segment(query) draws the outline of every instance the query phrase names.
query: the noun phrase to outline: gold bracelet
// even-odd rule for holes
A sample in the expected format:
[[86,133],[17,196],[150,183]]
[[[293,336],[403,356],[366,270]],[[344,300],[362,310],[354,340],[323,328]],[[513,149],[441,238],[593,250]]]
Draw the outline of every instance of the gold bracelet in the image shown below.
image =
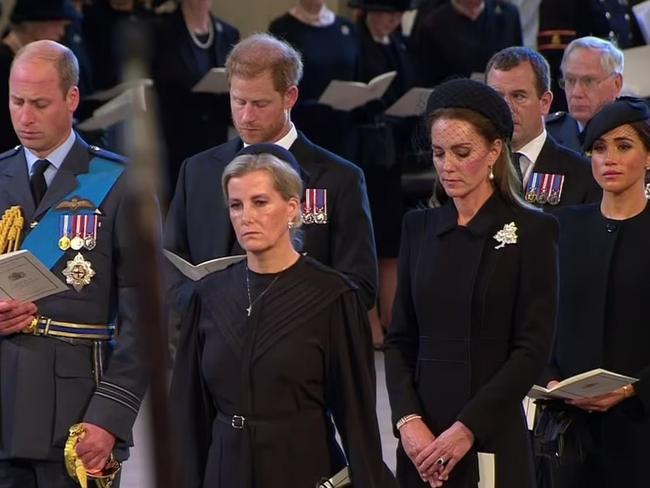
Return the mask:
[[404,425],[409,422],[413,420],[419,419],[423,418],[419,415],[415,414],[410,414],[400,418],[396,424],[396,429],[399,430]]
[[633,389],[631,385],[626,385],[622,387],[624,396],[624,400],[633,396]]

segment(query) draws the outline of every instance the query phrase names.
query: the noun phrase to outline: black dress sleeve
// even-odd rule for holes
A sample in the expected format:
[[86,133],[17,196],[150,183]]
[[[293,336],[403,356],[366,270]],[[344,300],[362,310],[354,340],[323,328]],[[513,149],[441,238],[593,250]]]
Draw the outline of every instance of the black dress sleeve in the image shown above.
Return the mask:
[[382,459],[381,443],[376,413],[376,397],[374,361],[367,314],[355,291],[345,292],[331,307],[330,346],[327,384],[328,396],[328,403],[341,436],[345,453],[348,460],[352,485],[377,488],[397,487],[394,477]]
[[211,443],[212,424],[216,414],[201,372],[202,343],[199,332],[199,326],[201,318],[201,302],[198,294],[194,294],[182,323],[181,332],[173,374],[170,395],[170,404],[174,413],[176,442],[182,455],[181,470],[181,485],[185,488],[202,488],[209,448]]

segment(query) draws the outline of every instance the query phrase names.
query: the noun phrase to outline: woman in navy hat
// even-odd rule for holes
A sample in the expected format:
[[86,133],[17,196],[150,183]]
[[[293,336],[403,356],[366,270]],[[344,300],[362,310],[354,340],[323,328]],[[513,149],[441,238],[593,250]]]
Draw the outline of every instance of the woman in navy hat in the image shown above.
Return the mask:
[[[372,488],[396,488],[395,478],[383,462],[376,414],[374,364],[366,313],[355,287],[340,274],[297,252],[295,236],[301,223],[300,200],[302,193],[301,169],[292,153],[275,144],[256,144],[242,149],[223,171],[222,185],[236,237],[247,258],[199,281],[184,320],[172,385],[172,395],[182,436],[184,488],[247,488],[316,487],[348,465],[352,486]],[[343,451],[335,438],[335,427],[341,434]]]
[[422,487],[476,488],[479,479],[478,452],[495,454],[496,484],[499,488],[534,488],[532,460],[522,399],[544,369],[555,322],[557,294],[557,224],[553,217],[534,210],[521,200],[509,154],[513,125],[508,106],[495,91],[481,83],[459,78],[442,84],[433,91],[427,105],[426,118],[438,181],[435,192],[440,208],[412,211],[405,216],[400,250],[397,293],[392,322],[386,338],[386,374],[393,421],[400,440],[397,455],[397,476],[403,488]]
[[593,176],[604,192],[600,203],[564,209],[557,214],[560,222],[560,304],[556,337],[549,375],[549,386],[562,379],[596,368],[603,368],[638,380],[599,397],[570,401],[575,417],[573,433],[581,432],[580,441],[586,452],[581,462],[556,467],[553,471],[553,488],[639,488],[648,486],[648,462],[650,456],[650,328],[648,324],[647,305],[650,289],[648,274],[650,267],[650,214],[645,183],[650,166],[650,109],[644,100],[623,97],[599,110],[586,127],[584,149],[591,153]]
[[401,174],[402,164],[407,154],[411,154],[411,135],[415,126],[414,118],[391,118],[384,115],[385,111],[412,87],[413,67],[407,52],[404,38],[401,33],[401,20],[404,12],[410,8],[410,0],[351,0],[349,6],[361,11],[357,24],[360,38],[361,54],[361,80],[367,82],[380,75],[390,71],[396,71],[397,75],[382,98],[366,105],[358,115],[359,148],[358,155],[354,160],[364,170],[372,213],[376,247],[379,260],[379,296],[378,305],[370,314],[374,345],[381,348],[384,332],[390,323],[397,279],[397,261],[403,205],[401,187]]

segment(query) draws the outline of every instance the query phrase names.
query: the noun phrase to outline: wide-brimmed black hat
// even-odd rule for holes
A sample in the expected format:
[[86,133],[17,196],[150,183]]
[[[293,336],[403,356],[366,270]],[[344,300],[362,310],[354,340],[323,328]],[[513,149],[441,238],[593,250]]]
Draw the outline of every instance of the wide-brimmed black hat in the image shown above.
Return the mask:
[[16,24],[26,22],[65,20],[75,20],[80,18],[80,14],[74,7],[70,0],[17,0],[11,15],[11,22]]
[[606,105],[588,122],[583,134],[584,139],[583,148],[586,151],[590,151],[595,141],[604,134],[620,126],[631,123],[650,119],[650,108],[647,102],[641,99],[633,97],[621,97],[616,100]]
[[502,97],[493,89],[483,83],[467,79],[459,79],[448,80],[434,88],[427,102],[425,114],[427,118],[436,110],[444,108],[466,108],[479,113],[491,121],[502,138],[510,141],[513,131],[513,123],[510,109]]
[[403,12],[412,9],[412,0],[350,0],[348,3],[349,7],[369,11]]

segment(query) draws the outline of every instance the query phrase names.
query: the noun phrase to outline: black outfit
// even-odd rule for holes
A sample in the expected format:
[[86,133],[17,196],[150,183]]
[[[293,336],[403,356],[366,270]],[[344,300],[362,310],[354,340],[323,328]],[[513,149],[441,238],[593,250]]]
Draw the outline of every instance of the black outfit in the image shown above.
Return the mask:
[[578,422],[586,427],[591,437],[586,444],[590,446],[585,464],[568,466],[554,471],[553,488],[612,488],[616,487],[639,488],[647,486],[647,463],[650,456],[648,441],[650,434],[650,331],[646,318],[647,299],[650,288],[646,275],[650,265],[647,249],[650,244],[650,207],[646,206],[641,214],[623,221],[610,220],[601,215],[599,203],[587,206],[563,209],[557,215],[560,222],[560,305],[554,350],[548,379],[561,379],[599,367],[641,379],[634,386],[638,395],[623,401],[605,413],[578,413]]
[[[78,292],[72,289],[37,301],[38,314],[58,321],[87,324],[118,324],[119,334],[110,341],[98,341],[17,334],[0,338],[0,479],[9,462],[20,460],[27,463],[45,461],[63,464],[63,448],[71,425],[83,421],[98,425],[116,436],[115,456],[119,459],[128,458],[128,446],[132,445],[132,429],[146,385],[146,373],[141,365],[135,306],[136,288],[140,283],[137,273],[137,244],[132,240],[133,210],[127,203],[127,176],[123,173],[98,208],[100,226],[97,232],[96,247],[92,250],[67,250],[51,271],[65,281],[62,271],[79,252],[90,263],[95,274],[90,283]],[[38,208],[34,208],[24,152],[21,147],[0,156],[3,168],[0,174],[0,209],[7,209],[13,205],[20,205],[26,222],[25,233],[30,231],[29,223],[39,221],[45,213],[79,185],[77,177],[88,173],[90,161],[97,156],[123,163],[120,157],[85,143],[78,137],[48,188]],[[0,484],[4,488],[22,488],[31,486],[16,480],[14,484]],[[60,485],[46,480],[35,485],[40,488]],[[60,234],[49,237],[56,243]]]
[[472,20],[459,13],[449,2],[432,11],[420,24],[419,30],[413,33],[413,51],[418,63],[420,82],[423,86],[431,87],[452,76],[468,77],[473,73],[483,73],[487,63],[493,54],[507,47],[523,45],[518,9],[509,3],[501,0],[486,0],[484,10],[476,20]]
[[581,154],[583,153],[582,146],[580,139],[580,130],[577,121],[566,112],[557,112],[550,115],[546,118],[545,125],[548,132],[560,145],[570,149]]
[[[334,437],[333,419],[341,435],[354,486],[375,487],[395,487],[394,478],[382,461],[380,440],[375,411],[375,382],[373,358],[365,309],[351,284],[340,275],[307,257],[301,257],[293,266],[278,274],[260,275],[247,270],[244,261],[209,276],[197,286],[190,310],[185,318],[172,387],[172,397],[184,436],[182,446],[185,455],[182,487],[188,488],[209,487],[232,488],[277,488],[286,486],[311,487],[339,471],[347,463]],[[244,311],[250,303],[247,295],[246,276],[248,271],[252,287],[250,293],[254,300],[250,317]]]
[[360,57],[359,40],[355,25],[348,20],[337,16],[333,24],[321,27],[311,26],[300,21],[288,13],[270,22],[269,32],[287,41],[301,53],[304,65],[304,76],[299,85],[300,97],[292,112],[292,119],[310,139],[320,146],[350,160],[355,158],[358,143],[354,129],[353,113],[334,110],[316,102],[332,80],[350,81],[359,79]]
[[382,113],[402,96],[413,84],[413,69],[402,34],[394,33],[389,37],[389,44],[383,44],[374,40],[366,24],[363,20],[359,28],[361,43],[361,79],[366,82],[388,71],[397,71],[397,75],[381,100],[366,104],[364,120],[358,126],[360,141],[358,155],[355,159],[363,170],[367,180],[369,201],[371,206],[377,251],[379,258],[397,258],[399,248],[401,224],[404,211],[401,194],[401,174],[402,164],[409,153],[411,142],[411,132],[415,125],[414,118],[402,119],[385,117]]
[[9,108],[9,82],[10,68],[15,54],[11,48],[3,42],[0,42],[0,98],[6,102],[1,104],[0,113],[0,151],[5,151],[18,145],[19,141],[13,128]]
[[[300,229],[305,232],[302,252],[348,276],[360,289],[362,300],[369,309],[374,305],[377,285],[376,258],[373,233],[363,171],[351,163],[311,143],[302,133],[289,149],[299,162],[304,173],[305,189],[325,189],[327,204],[327,223],[306,223]],[[183,162],[175,194],[168,212],[164,240],[164,247],[195,264],[219,257],[241,253],[230,222],[228,208],[224,201],[220,183],[223,170],[242,147],[242,140],[238,138],[194,156]],[[171,269],[175,276],[171,279],[173,302],[181,311],[186,307],[191,285],[185,277]]]
[[[419,413],[434,435],[439,435],[458,419],[476,436],[474,446],[455,467],[444,486],[451,488],[475,488],[478,480],[476,451],[496,454],[496,486],[503,488],[534,487],[530,447],[521,400],[540,374],[550,348],[557,302],[557,224],[552,216],[510,205],[494,193],[465,228],[458,225],[456,208],[450,200],[440,208],[411,211],[404,219],[398,277],[398,288],[391,326],[386,337],[386,374],[393,422],[408,414]],[[397,476],[403,487],[426,487],[400,444],[397,455]],[[499,243],[494,236],[510,222],[516,225],[517,242],[498,249]]]
[[192,88],[211,68],[224,66],[226,58],[233,45],[239,41],[239,32],[234,27],[213,16],[214,40],[207,49],[198,48],[193,41],[186,27],[181,9],[176,11],[162,17],[156,22],[155,36],[157,49],[153,67],[153,75],[155,87],[158,91],[163,132],[167,151],[169,195],[175,186],[181,164],[187,158],[209,148],[227,141],[227,129],[230,122],[230,108],[227,94],[218,95],[192,92]]
[[545,211],[553,211],[559,207],[589,203],[600,201],[602,192],[593,177],[590,160],[580,154],[558,144],[551,135],[547,133],[547,137],[535,163],[533,171],[538,173],[564,175],[564,181],[559,203],[555,205],[546,204],[542,206]]

